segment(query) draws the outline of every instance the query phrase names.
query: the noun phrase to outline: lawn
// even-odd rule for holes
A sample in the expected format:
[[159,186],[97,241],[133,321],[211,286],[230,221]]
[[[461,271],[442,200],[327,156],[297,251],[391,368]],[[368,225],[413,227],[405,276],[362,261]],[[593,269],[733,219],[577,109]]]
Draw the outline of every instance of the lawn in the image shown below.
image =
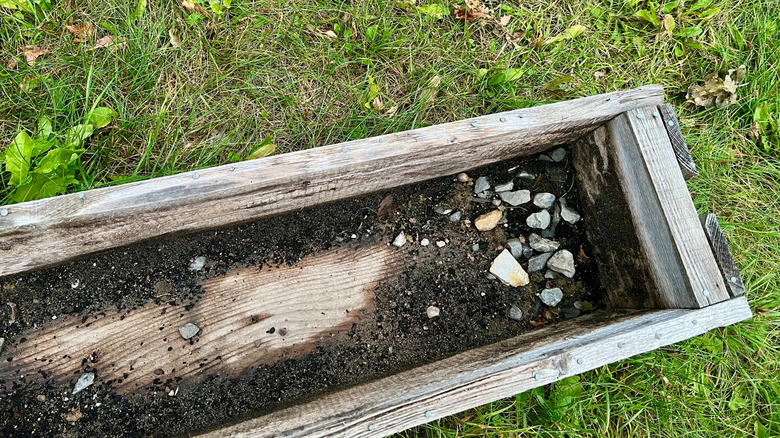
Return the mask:
[[[469,2],[472,9],[446,1],[281,1],[185,2],[166,0],[118,1],[0,0],[0,137],[3,147],[25,143],[24,161],[12,153],[3,153],[0,193],[3,204],[144,179],[199,168],[388,133],[490,113],[654,83],[665,86],[667,100],[676,105],[684,134],[702,175],[688,182],[698,211],[717,213],[747,285],[753,320],[475,409],[407,432],[402,436],[749,436],[780,436],[780,153],[780,0],[710,0],[666,2],[587,0],[579,4],[548,0]],[[686,99],[687,89],[712,73],[723,75],[743,64],[746,72],[730,106],[705,108]]]

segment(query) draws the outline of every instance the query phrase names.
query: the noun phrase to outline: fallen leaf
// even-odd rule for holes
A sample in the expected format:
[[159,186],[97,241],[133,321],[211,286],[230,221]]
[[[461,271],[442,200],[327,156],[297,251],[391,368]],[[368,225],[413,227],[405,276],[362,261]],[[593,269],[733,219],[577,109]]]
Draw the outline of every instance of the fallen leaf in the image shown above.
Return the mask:
[[266,143],[248,155],[246,159],[249,160],[265,157],[272,154],[276,150],[276,145],[272,143]]
[[24,46],[24,54],[28,65],[33,66],[35,65],[37,58],[52,53],[47,49],[42,49],[37,46]]
[[417,6],[417,10],[423,14],[434,20],[438,20],[449,14],[449,8],[442,4],[437,3],[434,3],[423,6]]
[[673,16],[669,14],[665,14],[663,20],[663,26],[668,35],[671,37],[673,32],[675,28],[675,21]]
[[86,22],[85,24],[77,25],[66,25],[66,29],[71,33],[74,39],[74,42],[79,43],[87,42],[91,41],[94,37],[96,32],[95,26],[90,22]]
[[553,37],[549,38],[542,43],[542,45],[547,45],[555,43],[559,41],[572,39],[584,33],[588,29],[584,26],[580,25],[575,25],[568,28],[562,33]]
[[13,56],[9,58],[6,63],[6,68],[9,70],[14,70],[17,68],[18,64],[16,57]]
[[197,3],[190,1],[182,1],[181,6],[184,11],[188,13],[197,13],[203,15],[207,15],[207,11],[201,6]]
[[461,8],[453,10],[453,17],[458,20],[462,22],[469,22],[473,21],[477,19],[485,19],[489,16],[477,10],[466,8]]
[[401,206],[396,205],[393,203],[394,199],[392,195],[387,195],[380,203],[377,213],[376,220],[382,220],[388,218],[393,215],[396,211],[400,210]]
[[173,28],[170,28],[168,34],[169,32],[170,41],[171,45],[177,48],[181,46],[181,42],[179,37],[176,32]]
[[438,75],[434,75],[429,81],[427,86],[420,94],[420,99],[425,107],[431,106],[434,102],[437,96],[439,89],[441,81]]
[[583,249],[582,245],[580,245],[579,250],[576,257],[577,261],[582,264],[589,264],[591,260],[592,259],[588,256],[587,256]]
[[71,423],[74,423],[80,419],[83,418],[83,415],[78,408],[73,408],[70,412],[66,414],[62,414],[62,417],[67,421]]
[[596,80],[600,80],[606,77],[606,72],[600,70],[593,73]]
[[330,38],[336,38],[338,37],[336,33],[332,30],[327,30],[329,31],[324,32],[324,35]]
[[686,98],[691,99],[695,105],[710,108],[714,106],[720,108],[733,104],[737,101],[736,92],[740,81],[745,78],[746,70],[744,65],[736,69],[730,69],[722,79],[717,72],[711,73],[705,76],[703,85],[692,84],[689,88]]
[[380,96],[376,96],[372,101],[370,106],[374,109],[380,110],[384,108],[384,103]]
[[127,42],[122,39],[116,39],[111,35],[107,35],[97,40],[91,50],[102,48],[107,48],[113,52],[117,50],[125,48],[127,46]]
[[502,27],[506,27],[511,19],[512,17],[509,15],[504,15],[499,19],[499,23]]

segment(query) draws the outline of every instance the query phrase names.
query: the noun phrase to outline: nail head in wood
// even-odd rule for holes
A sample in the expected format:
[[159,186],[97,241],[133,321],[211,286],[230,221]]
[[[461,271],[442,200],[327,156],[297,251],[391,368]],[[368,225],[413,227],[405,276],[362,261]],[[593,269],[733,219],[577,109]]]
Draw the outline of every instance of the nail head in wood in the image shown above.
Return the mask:
[[583,363],[583,359],[581,358],[579,358],[576,360],[577,364],[581,364]]
[[500,120],[500,122],[504,123],[506,122],[506,118],[505,117],[501,117],[499,120]]
[[4,209],[0,210],[0,216],[2,216],[4,217],[8,215],[9,211],[7,209]]
[[347,147],[342,147],[341,151],[343,152],[347,152],[348,148],[347,150]]
[[233,166],[229,167],[229,171],[231,171],[231,172],[235,170],[235,168],[236,167]]
[[78,196],[78,198],[83,200],[84,198],[85,200],[85,197],[84,193],[79,193]]
[[199,178],[199,174],[198,173],[194,173],[193,175],[192,173],[192,179],[196,180],[197,179]]
[[426,411],[425,413],[425,417],[430,419],[431,417],[432,419],[433,415],[431,411]]
[[471,123],[472,128],[473,127],[477,127],[478,126],[478,122],[475,121]]

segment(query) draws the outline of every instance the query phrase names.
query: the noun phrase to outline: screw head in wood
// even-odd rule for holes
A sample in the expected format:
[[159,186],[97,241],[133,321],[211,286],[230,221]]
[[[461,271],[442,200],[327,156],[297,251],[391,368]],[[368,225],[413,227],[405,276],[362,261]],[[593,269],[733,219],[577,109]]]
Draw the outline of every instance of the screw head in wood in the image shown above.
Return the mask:
[[524,118],[524,114],[521,113],[519,114],[518,115],[519,118]]
[[608,97],[607,100],[607,101],[611,101],[612,99],[612,97]]
[[704,296],[709,296],[710,294],[709,290],[705,290],[707,289],[703,290],[703,292],[702,292]]
[[384,138],[380,138],[379,141],[379,143],[383,143],[385,142]]
[[577,364],[581,364],[583,363],[583,359],[581,358],[579,358],[576,360]]
[[372,431],[375,430],[375,426],[372,424],[368,426],[368,430]]
[[233,166],[229,167],[229,171],[231,171],[231,172],[235,170],[235,168],[236,167]]
[[506,122],[506,118],[504,117],[502,117],[498,120],[503,123]]
[[433,415],[431,411],[426,411],[425,413],[425,417],[430,419],[431,417],[432,419]]
[[733,283],[737,283],[738,280],[737,277],[734,276],[730,278],[730,281]]
[[639,119],[643,119],[644,117],[645,116],[641,113],[637,113],[639,114],[636,114],[636,117]]
[[667,125],[670,127],[674,126],[674,122],[672,120],[668,120],[670,121],[667,121]]
[[347,152],[348,148],[347,150],[347,147],[342,147],[341,151],[343,152]]
[[532,374],[533,378],[538,381],[539,379],[540,381],[541,377],[536,371],[533,371]]
[[653,112],[653,117],[657,117],[656,118],[660,116],[661,115],[657,112]]
[[617,345],[618,348],[623,348],[624,344],[625,343],[619,342]]
[[471,123],[472,128],[473,127],[477,127],[478,126],[478,122],[475,121]]
[[697,325],[697,320],[693,319],[691,323],[693,324],[691,325]]
[[196,180],[197,179],[199,178],[199,174],[198,173],[194,173],[193,175],[192,173],[192,179]]
[[655,335],[655,339],[660,340],[662,336],[660,333],[656,333]]
[[85,197],[84,193],[79,193],[78,196],[78,198],[83,200],[84,198],[85,200]]
[[8,215],[9,211],[7,209],[4,209],[0,210],[0,216],[2,216],[4,217]]

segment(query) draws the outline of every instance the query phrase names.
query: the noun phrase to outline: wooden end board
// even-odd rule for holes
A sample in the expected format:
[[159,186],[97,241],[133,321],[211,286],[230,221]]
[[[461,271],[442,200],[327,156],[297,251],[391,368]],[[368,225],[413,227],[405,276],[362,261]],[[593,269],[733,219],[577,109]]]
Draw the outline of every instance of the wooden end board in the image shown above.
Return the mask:
[[4,215],[0,219],[0,276],[51,266],[81,255],[173,233],[189,232],[236,224],[451,174],[518,156],[535,153],[575,139],[627,110],[663,103],[663,87],[654,85],[640,88],[490,115],[403,132],[306,150],[144,181],[3,207]]
[[461,353],[456,356],[373,382],[348,389],[293,407],[204,434],[203,438],[228,437],[382,437],[574,375],[699,335],[715,328],[733,324],[751,317],[751,311],[743,296],[700,309],[674,309],[636,312],[618,316],[601,313],[565,322],[495,344]]
[[729,294],[697,215],[661,117],[654,106],[626,112],[579,140],[573,149],[576,181],[580,191],[589,240],[594,244],[594,255],[599,265],[600,278],[609,295],[611,304],[616,307],[633,308],[699,308],[728,299]]
[[733,258],[726,238],[721,229],[715,214],[714,213],[700,215],[700,219],[701,223],[719,267],[723,275],[724,281],[728,288],[729,292],[732,297],[742,295],[746,289],[740,275],[739,271]]
[[669,102],[658,106],[658,110],[668,134],[674,153],[683,176],[687,180],[699,175],[697,168],[684,139],[674,108]]

